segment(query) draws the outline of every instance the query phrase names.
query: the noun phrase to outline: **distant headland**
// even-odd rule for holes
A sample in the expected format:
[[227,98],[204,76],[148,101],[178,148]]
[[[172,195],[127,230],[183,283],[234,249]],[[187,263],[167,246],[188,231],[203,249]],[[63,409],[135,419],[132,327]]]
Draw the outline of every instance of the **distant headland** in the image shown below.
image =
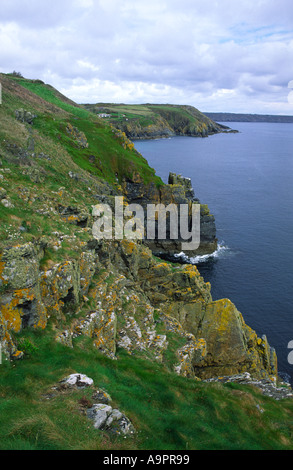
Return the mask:
[[250,114],[232,113],[218,112],[212,113],[214,112],[204,112],[203,114],[209,118],[216,122],[220,121],[221,122],[260,122],[283,123],[293,123],[293,116],[285,115],[272,115]]

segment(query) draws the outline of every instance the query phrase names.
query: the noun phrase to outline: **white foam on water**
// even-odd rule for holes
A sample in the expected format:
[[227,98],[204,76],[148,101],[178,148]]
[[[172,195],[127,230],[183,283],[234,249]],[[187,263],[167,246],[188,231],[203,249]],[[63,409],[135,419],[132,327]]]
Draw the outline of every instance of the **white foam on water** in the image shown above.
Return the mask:
[[178,259],[182,262],[190,264],[196,264],[203,263],[211,259],[216,259],[221,257],[229,252],[231,253],[231,251],[227,245],[226,246],[223,242],[218,245],[217,250],[210,254],[194,256],[195,257],[190,257],[184,252],[179,253],[174,255],[174,257]]

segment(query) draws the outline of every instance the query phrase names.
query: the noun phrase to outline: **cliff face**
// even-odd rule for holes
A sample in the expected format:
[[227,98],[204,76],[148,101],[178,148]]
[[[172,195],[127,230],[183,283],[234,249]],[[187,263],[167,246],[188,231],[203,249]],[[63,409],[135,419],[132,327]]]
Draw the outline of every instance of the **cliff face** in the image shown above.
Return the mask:
[[[192,204],[200,204],[200,243],[199,247],[193,250],[188,250],[188,256],[193,256],[213,253],[217,248],[217,244],[215,218],[210,212],[208,206],[200,203],[199,199],[195,197],[190,179],[170,172],[169,179],[169,184],[165,185],[157,186],[153,183],[146,185],[143,183],[139,174],[135,174],[132,179],[125,179],[122,184],[123,193],[129,204],[138,204],[144,208],[144,213],[147,214],[147,208],[148,204],[164,205],[166,208],[169,204],[173,204],[178,207],[182,204],[186,205],[191,209]],[[158,239],[152,240],[147,238],[147,233],[144,244],[151,248],[154,254],[158,256],[164,256],[172,259],[173,255],[177,254],[182,252],[182,244],[185,240],[179,234],[178,239],[171,239],[168,235],[168,226],[171,224],[167,218],[167,237],[164,239]],[[191,213],[189,219],[189,226],[191,223]],[[156,228],[158,223],[156,219]]]
[[[76,336],[83,335],[90,337],[98,350],[114,360],[118,348],[126,349],[129,353],[144,352],[153,360],[163,362],[178,373],[185,376],[204,379],[216,376],[249,372],[255,377],[262,378],[277,374],[277,363],[275,354],[268,344],[266,338],[258,338],[255,332],[248,327],[235,306],[227,299],[212,301],[209,283],[205,283],[195,266],[188,265],[180,266],[155,260],[150,249],[131,241],[101,241],[93,240],[88,242],[77,260],[57,263],[45,270],[40,268],[40,261],[46,249],[46,242],[4,249],[1,258],[1,281],[7,292],[1,298],[1,319],[0,338],[5,354],[15,359],[21,357],[22,353],[17,346],[17,334],[28,327],[45,329],[49,322],[54,325],[57,340],[73,348]],[[168,359],[170,352],[174,355],[172,361]]]

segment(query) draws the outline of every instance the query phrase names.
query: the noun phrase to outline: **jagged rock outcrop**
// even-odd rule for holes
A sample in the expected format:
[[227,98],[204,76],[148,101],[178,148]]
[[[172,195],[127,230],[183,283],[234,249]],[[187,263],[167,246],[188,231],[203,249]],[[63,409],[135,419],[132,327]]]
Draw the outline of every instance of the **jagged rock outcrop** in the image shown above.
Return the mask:
[[15,115],[16,119],[22,122],[22,123],[26,123],[32,125],[34,120],[37,116],[31,112],[23,109],[24,108],[20,108],[15,111]]
[[[211,383],[216,383],[214,382],[223,383],[237,383],[243,385],[248,385],[254,387],[258,389],[266,396],[272,397],[276,400],[279,400],[291,397],[293,396],[292,388],[289,384],[285,382],[281,382],[278,387],[275,378],[267,379],[262,379],[258,380],[253,378],[248,372],[236,375],[211,378],[206,380],[206,382]],[[264,411],[260,409],[261,413]]]
[[[114,360],[122,347],[131,354],[139,352],[156,361],[165,362],[168,349],[175,352],[173,361],[167,365],[178,373],[190,377],[205,379],[221,375],[231,375],[248,372],[255,378],[277,377],[277,361],[275,352],[269,345],[265,337],[259,339],[255,332],[245,324],[243,317],[232,302],[226,299],[212,301],[209,283],[205,283],[194,265],[178,265],[156,260],[148,247],[128,240],[117,241],[91,240],[77,260],[57,264],[45,270],[40,270],[40,260],[46,248],[45,243],[16,246],[3,251],[0,262],[1,289],[6,291],[1,297],[0,340],[5,354],[11,358],[21,357],[22,352],[18,350],[15,334],[28,327],[45,328],[49,320],[55,325],[56,339],[70,347],[74,347],[74,339],[81,334],[91,338],[96,349]],[[66,316],[70,326],[64,331],[62,319]],[[169,334],[177,337],[175,350]]]
[[[217,248],[217,244],[215,218],[210,212],[208,206],[200,203],[199,199],[195,197],[190,179],[170,172],[168,184],[157,187],[154,183],[144,184],[139,174],[133,174],[132,179],[125,179],[122,185],[122,189],[126,199],[129,204],[138,204],[143,207],[145,216],[145,228],[147,225],[146,217],[148,204],[153,204],[157,205],[161,204],[166,207],[170,204],[174,204],[178,207],[181,205],[188,205],[190,212],[192,204],[200,204],[200,244],[198,248],[188,251],[188,257],[213,253]],[[148,239],[146,234],[144,244],[150,248],[156,256],[163,256],[170,259],[175,255],[182,252],[182,242],[186,241],[180,235],[175,239],[170,239],[170,228],[169,215],[167,212],[167,230],[165,239]],[[191,222],[191,214],[189,220],[189,225]],[[155,222],[157,228],[157,219]]]
[[82,148],[88,148],[89,144],[88,145],[87,139],[84,133],[80,131],[74,126],[71,125],[73,124],[68,123],[66,129],[67,133],[73,138],[77,146],[81,147]]

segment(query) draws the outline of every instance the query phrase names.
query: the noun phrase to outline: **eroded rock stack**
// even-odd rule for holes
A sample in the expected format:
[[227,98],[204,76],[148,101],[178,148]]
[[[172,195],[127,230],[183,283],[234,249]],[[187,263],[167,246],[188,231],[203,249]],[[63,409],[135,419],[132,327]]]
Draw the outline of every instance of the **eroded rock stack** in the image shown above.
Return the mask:
[[[200,204],[200,246],[194,250],[188,250],[188,257],[213,253],[217,248],[216,228],[215,217],[211,214],[207,205],[200,203],[199,199],[195,197],[190,179],[170,172],[168,184],[157,187],[154,183],[144,184],[139,174],[133,174],[132,179],[125,179],[122,186],[123,193],[126,199],[129,204],[139,204],[144,210],[145,216],[147,213],[147,208],[149,204],[162,205],[166,208],[170,204],[174,204],[177,208],[181,205],[187,205],[191,211],[191,204]],[[167,235],[165,239],[148,239],[146,233],[145,245],[149,247],[155,255],[164,256],[171,259],[174,255],[182,252],[182,242],[185,241],[180,235],[180,230],[178,238],[172,239],[168,236],[169,232],[168,227],[169,215],[167,212]],[[188,221],[191,225],[191,214]],[[145,227],[148,225],[145,220]]]

